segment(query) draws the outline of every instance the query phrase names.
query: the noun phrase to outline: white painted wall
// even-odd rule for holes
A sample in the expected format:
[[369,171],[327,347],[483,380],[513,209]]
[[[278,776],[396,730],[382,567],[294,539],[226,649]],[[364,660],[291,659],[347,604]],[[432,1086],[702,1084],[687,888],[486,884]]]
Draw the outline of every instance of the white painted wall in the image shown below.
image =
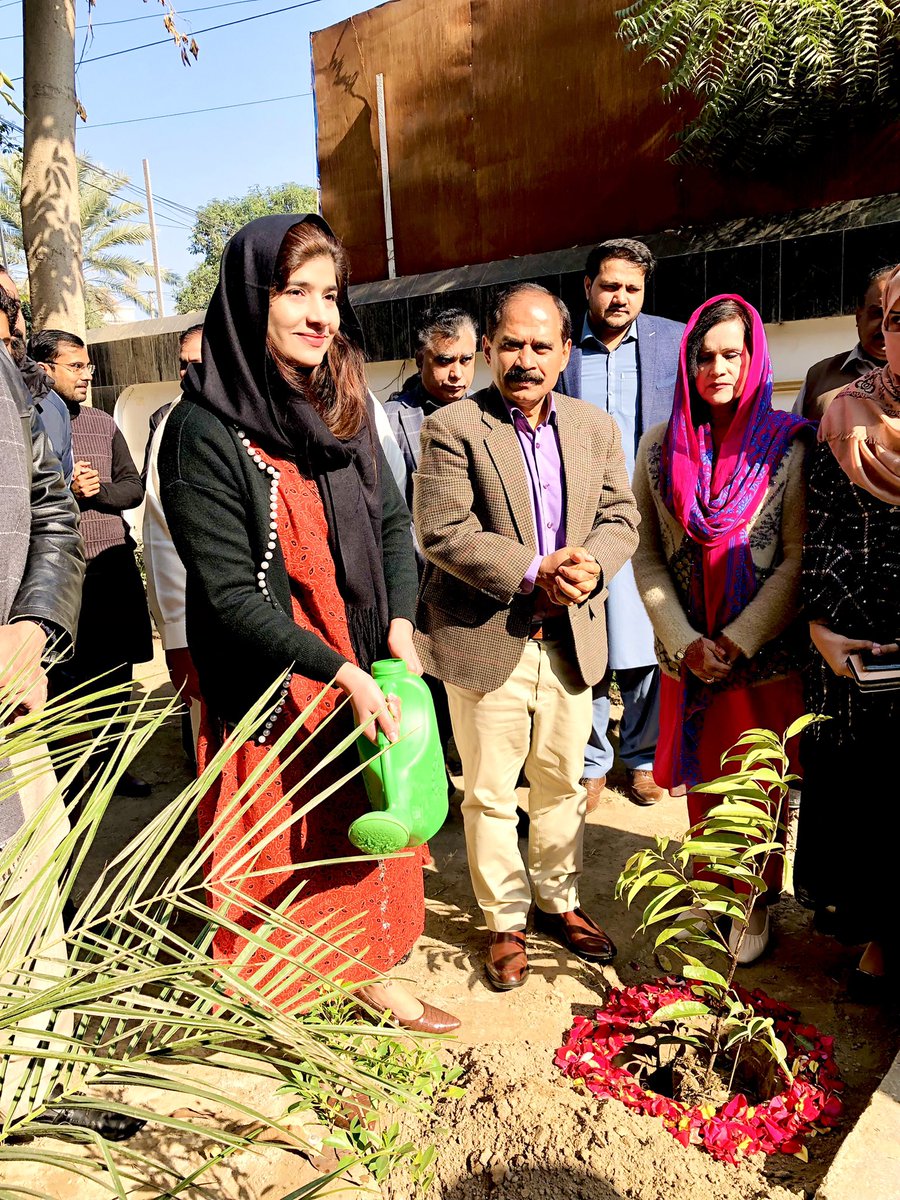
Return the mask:
[[[854,317],[848,316],[798,321],[767,325],[766,330],[774,374],[776,407],[790,409],[810,366],[817,361],[853,347],[857,341]],[[382,401],[387,400],[392,392],[398,389],[402,380],[415,371],[414,360],[395,360],[367,364],[367,371],[370,387]],[[476,359],[475,389],[487,386],[491,376],[480,352]]]
[[849,352],[858,341],[855,320],[851,315],[782,323],[765,326],[773,368],[776,406],[790,408],[810,366],[819,361],[845,350]]

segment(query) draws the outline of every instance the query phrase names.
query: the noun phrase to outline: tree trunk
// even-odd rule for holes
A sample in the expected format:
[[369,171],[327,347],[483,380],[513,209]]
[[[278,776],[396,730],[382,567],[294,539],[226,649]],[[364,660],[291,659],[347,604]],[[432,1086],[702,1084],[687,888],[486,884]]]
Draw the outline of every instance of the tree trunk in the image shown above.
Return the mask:
[[27,258],[34,329],[57,328],[83,336],[85,327],[80,216],[75,141],[76,108],[74,71],[75,0],[28,0],[24,8],[24,90],[25,130],[21,200],[23,237]]

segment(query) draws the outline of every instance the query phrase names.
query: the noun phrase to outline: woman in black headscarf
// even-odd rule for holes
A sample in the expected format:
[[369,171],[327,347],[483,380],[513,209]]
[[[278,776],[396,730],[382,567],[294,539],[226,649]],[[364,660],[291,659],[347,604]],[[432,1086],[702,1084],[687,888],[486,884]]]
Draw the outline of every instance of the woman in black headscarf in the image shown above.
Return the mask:
[[[348,263],[343,248],[320,217],[283,215],[257,219],[234,236],[224,251],[219,282],[204,323],[202,363],[191,367],[183,383],[184,397],[168,420],[159,459],[164,509],[187,572],[187,636],[208,714],[201,763],[274,680],[289,669],[292,673],[265,728],[235,754],[201,808],[201,829],[216,825],[222,834],[207,870],[210,890],[231,901],[229,916],[248,931],[259,929],[256,903],[277,904],[306,880],[290,916],[366,963],[348,963],[311,937],[297,956],[312,957],[317,972],[364,984],[363,996],[374,1008],[388,1008],[405,1027],[444,1031],[459,1025],[455,1018],[419,1001],[398,983],[370,983],[406,957],[424,926],[421,856],[314,867],[299,874],[296,865],[347,856],[347,828],[368,806],[359,775],[286,829],[284,820],[344,775],[352,764],[345,756],[317,771],[308,785],[291,792],[348,731],[342,714],[319,730],[309,750],[267,774],[248,809],[234,798],[281,732],[333,682],[304,725],[312,733],[346,695],[358,723],[374,738],[376,724],[394,741],[397,721],[367,669],[386,652],[421,671],[412,642],[417,577],[408,514],[373,433],[374,417],[365,381],[361,332],[347,296]],[[221,929],[216,938],[216,953],[229,961],[246,950],[246,939]],[[282,1005],[311,982],[303,970],[277,993]]]

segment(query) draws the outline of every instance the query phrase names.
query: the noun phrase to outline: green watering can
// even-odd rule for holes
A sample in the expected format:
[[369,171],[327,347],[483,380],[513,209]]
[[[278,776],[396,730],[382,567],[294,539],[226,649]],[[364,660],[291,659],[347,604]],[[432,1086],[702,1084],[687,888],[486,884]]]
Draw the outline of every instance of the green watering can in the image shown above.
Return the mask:
[[421,845],[440,829],[448,814],[448,798],[443,749],[440,742],[433,702],[427,684],[418,676],[410,673],[404,661],[399,659],[385,659],[372,663],[371,674],[385,694],[395,694],[401,702],[400,740],[392,745],[379,730],[377,745],[362,736],[358,741],[365,785],[373,811],[356,818],[348,832],[349,841],[367,854],[382,855]]

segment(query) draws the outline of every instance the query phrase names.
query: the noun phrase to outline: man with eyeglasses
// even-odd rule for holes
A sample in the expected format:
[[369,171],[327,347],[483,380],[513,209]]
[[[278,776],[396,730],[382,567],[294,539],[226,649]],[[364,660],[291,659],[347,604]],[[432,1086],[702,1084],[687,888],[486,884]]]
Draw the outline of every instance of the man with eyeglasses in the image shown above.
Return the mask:
[[[74,657],[57,669],[63,687],[83,685],[103,674],[102,687],[131,684],[134,663],[152,659],[152,635],[148,608],[129,530],[122,514],[140,504],[145,492],[124,438],[109,414],[85,404],[93,368],[83,339],[66,331],[49,329],[32,335],[27,353],[49,373],[55,391],[65,402],[71,417],[75,465],[71,486],[80,510],[80,526],[86,549],[87,566]],[[150,784],[126,771],[116,789],[125,796],[144,797],[150,794]]]

